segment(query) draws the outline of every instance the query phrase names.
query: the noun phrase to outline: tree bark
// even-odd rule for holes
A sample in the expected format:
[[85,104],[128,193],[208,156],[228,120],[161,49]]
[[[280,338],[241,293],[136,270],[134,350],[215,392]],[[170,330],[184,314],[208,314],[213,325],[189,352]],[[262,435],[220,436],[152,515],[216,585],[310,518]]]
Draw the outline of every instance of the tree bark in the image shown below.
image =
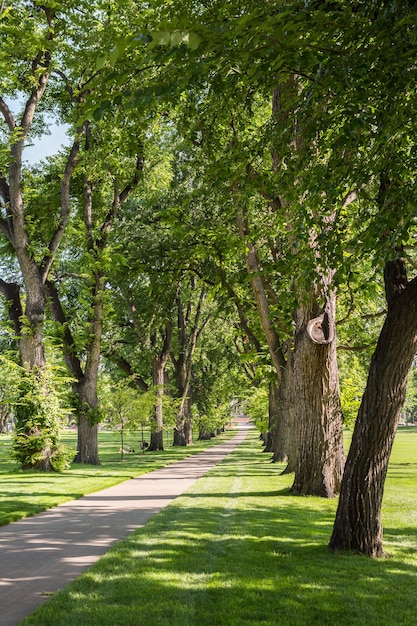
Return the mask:
[[[66,315],[61,303],[56,285],[48,280],[46,286],[52,318],[61,326],[63,333],[63,356],[68,369],[74,378],[73,391],[77,398],[76,407],[78,430],[77,452],[72,462],[96,465],[100,465],[98,450],[98,426],[92,416],[97,409],[98,400],[97,395],[97,387],[100,352],[101,325],[97,328],[93,323],[92,328],[92,343],[85,367],[83,371],[80,359],[76,352],[74,339],[71,332]],[[102,317],[102,301],[98,298],[94,308],[95,322]]]
[[191,402],[189,395],[182,398],[180,408],[177,415],[177,420],[174,432],[173,446],[185,446],[193,444],[192,431],[192,425]]
[[[328,344],[322,345],[314,343],[306,333],[307,324],[318,312],[313,303],[298,310],[296,318],[296,335],[293,355],[294,363],[294,386],[291,395],[295,405],[297,440],[297,450],[294,482],[292,488],[293,492],[302,495],[315,495],[325,497],[333,497],[339,493],[344,464],[343,433],[343,423],[340,402],[338,373],[335,338]],[[331,302],[331,314],[334,321],[336,297],[333,293],[329,298]]]
[[354,551],[372,557],[384,556],[382,537],[381,511],[385,479],[392,446],[405,398],[408,375],[417,349],[417,278],[407,283],[404,259],[399,258],[386,264],[384,273],[388,310],[371,362],[366,386],[357,418],[343,478],[339,502],[329,547],[334,551]]
[[87,357],[83,375],[79,384],[75,385],[75,390],[78,394],[80,406],[78,413],[78,448],[73,462],[94,465],[100,465],[98,449],[98,400],[97,391],[101,353],[101,341],[103,328],[104,310],[104,295],[105,287],[103,273],[99,270],[94,273],[94,286],[92,292],[93,309],[90,323],[91,329],[90,334],[91,338],[90,345],[86,348]]
[[74,463],[94,465],[100,465],[98,449],[98,422],[94,420],[93,414],[98,405],[97,392],[97,380],[93,379],[89,380],[83,376],[81,383],[75,385],[75,390],[78,396],[80,406],[77,412],[78,433],[77,434],[77,451],[73,461]]
[[[268,430],[261,433],[261,438],[264,443],[264,448],[263,452],[268,453],[272,453],[274,449],[273,444],[276,419],[279,411],[279,386],[277,381],[270,381],[268,389]],[[280,452],[278,456],[281,456]]]

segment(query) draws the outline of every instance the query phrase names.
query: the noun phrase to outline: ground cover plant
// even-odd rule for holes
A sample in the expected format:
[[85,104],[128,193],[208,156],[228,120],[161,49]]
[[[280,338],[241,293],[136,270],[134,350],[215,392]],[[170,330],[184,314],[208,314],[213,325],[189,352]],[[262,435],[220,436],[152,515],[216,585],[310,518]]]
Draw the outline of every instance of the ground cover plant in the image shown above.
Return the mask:
[[117,545],[76,581],[57,594],[21,623],[21,626],[119,625],[136,624],[195,626],[262,624],[269,626],[334,625],[405,625],[415,623],[415,607],[417,599],[417,577],[415,557],[417,546],[417,428],[402,428],[397,435],[389,470],[383,507],[384,541],[390,559],[371,559],[355,554],[333,554],[327,549],[337,502],[316,497],[297,497],[290,494],[291,476],[281,475],[282,465],[271,464],[269,455],[263,454],[256,431],[251,431],[246,441],[181,497],[148,522],[144,527]]
[[[18,469],[18,465],[10,458],[11,435],[0,434],[0,526],[40,512],[66,501],[79,498],[86,494],[99,490],[159,468],[202,450],[221,441],[226,437],[231,437],[234,431],[230,430],[208,441],[197,441],[197,434],[194,445],[182,448],[167,444],[164,451],[142,453],[140,449],[141,433],[131,433],[126,436],[125,448],[135,449],[135,453],[124,454],[122,460],[120,452],[120,432],[101,430],[99,434],[99,446],[101,465],[95,466],[73,464],[69,470],[61,473],[46,473],[38,471],[25,472]],[[63,443],[75,452],[77,443],[77,435],[75,431],[65,431],[62,436]]]

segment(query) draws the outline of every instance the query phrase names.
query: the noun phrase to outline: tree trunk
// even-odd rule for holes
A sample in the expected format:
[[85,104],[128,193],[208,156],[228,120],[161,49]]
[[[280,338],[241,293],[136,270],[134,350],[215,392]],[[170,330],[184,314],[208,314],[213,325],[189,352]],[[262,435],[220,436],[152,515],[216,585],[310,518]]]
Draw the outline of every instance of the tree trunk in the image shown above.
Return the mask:
[[[293,492],[302,495],[314,495],[324,497],[333,497],[339,493],[344,464],[343,433],[343,424],[340,400],[335,338],[327,344],[322,345],[313,342],[306,332],[308,322],[317,312],[311,304],[297,310],[296,333],[293,356],[294,362],[294,387],[291,394],[295,405],[297,440],[297,450],[294,482],[292,488]],[[329,297],[332,320],[334,320],[336,299],[334,294]]]
[[156,390],[156,394],[155,409],[149,447],[148,448],[149,451],[156,451],[164,449],[163,442],[163,407],[164,385],[164,377],[165,363],[162,359],[155,357],[153,360],[153,384]]
[[96,465],[100,465],[98,450],[98,424],[92,424],[90,418],[84,414],[79,414],[78,421],[78,431],[77,452],[73,461],[74,463]]
[[98,270],[94,275],[94,286],[92,294],[92,300],[94,304],[91,317],[90,328],[91,341],[86,351],[87,357],[83,375],[79,384],[73,386],[78,394],[80,410],[78,414],[78,450],[73,462],[94,465],[100,465],[98,449],[98,424],[100,420],[98,409],[98,397],[97,392],[101,352],[101,343],[104,313],[104,297],[105,285],[102,271]]
[[[192,416],[190,392],[193,359],[197,342],[204,328],[208,322],[209,317],[201,321],[202,308],[206,292],[205,286],[200,289],[198,302],[194,308],[194,317],[192,302],[190,299],[185,308],[179,293],[176,298],[177,310],[177,324],[178,358],[172,355],[175,371],[177,394],[181,400],[177,416],[174,432],[174,446],[184,446],[192,444]],[[196,287],[195,281],[192,280],[193,291]]]
[[273,431],[273,445],[272,443],[273,454],[272,461],[278,463],[287,463],[284,473],[292,473],[295,468],[295,434],[294,411],[294,400],[291,394],[291,386],[289,382],[293,373],[292,355],[290,354],[287,359],[286,367],[282,369],[280,383],[278,388],[278,392],[276,408],[276,414]]
[[98,403],[97,394],[97,380],[89,380],[84,376],[81,382],[73,385],[78,398],[80,408],[77,413],[78,420],[78,433],[77,452],[73,460],[74,463],[96,465],[100,464],[98,449],[98,420],[95,419],[94,412],[97,408]]
[[8,408],[0,405],[0,433],[8,433],[8,426],[11,416],[11,414]]
[[276,427],[276,422],[278,418],[279,406],[279,387],[276,381],[270,381],[268,388],[268,431],[261,433],[261,438],[264,443],[264,448],[263,452],[268,453],[273,452],[273,444],[274,434]]
[[180,405],[177,413],[176,422],[174,430],[174,446],[184,446],[192,444],[192,421],[190,392],[191,370],[191,359],[182,358],[181,354],[179,359],[175,361],[176,371],[176,384],[178,396],[181,398]]
[[174,431],[174,439],[173,446],[185,446],[193,444],[192,433],[192,426],[191,403],[189,396],[183,396],[181,401],[180,410],[178,411],[176,425]]
[[407,284],[405,265],[402,259],[387,263],[385,270],[385,281],[388,306],[388,311],[370,366],[367,383],[356,422],[343,478],[339,502],[329,547],[334,551],[355,551],[371,557],[383,557],[381,510],[384,486],[392,445],[405,398],[408,375],[417,349],[417,278]]

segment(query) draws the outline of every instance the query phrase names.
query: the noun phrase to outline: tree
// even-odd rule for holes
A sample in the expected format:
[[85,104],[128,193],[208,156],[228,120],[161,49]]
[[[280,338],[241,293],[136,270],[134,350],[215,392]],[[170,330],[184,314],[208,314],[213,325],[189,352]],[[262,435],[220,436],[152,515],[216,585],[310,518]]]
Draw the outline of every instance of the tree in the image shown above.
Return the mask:
[[[76,137],[68,154],[62,162],[60,186],[60,202],[53,205],[53,219],[38,229],[32,224],[39,224],[38,208],[31,203],[31,195],[24,178],[23,155],[25,144],[36,126],[35,115],[44,96],[54,67],[62,51],[61,31],[66,15],[58,16],[52,8],[29,2],[18,2],[6,7],[0,21],[3,41],[0,63],[5,78],[0,96],[0,112],[3,118],[2,133],[2,151],[0,167],[0,186],[1,206],[0,231],[12,248],[19,264],[24,290],[21,295],[21,285],[1,279],[0,284],[1,293],[10,303],[9,314],[13,321],[18,338],[21,363],[28,370],[28,377],[37,371],[41,390],[43,373],[46,364],[43,338],[46,300],[44,287],[70,216],[70,197],[69,186],[76,163],[79,147],[78,137]],[[53,447],[46,446],[43,451],[42,470],[53,469]],[[22,100],[22,113],[13,113],[14,105],[19,109],[18,99]],[[27,406],[28,436],[30,429],[30,406]],[[19,427],[22,434],[25,430],[23,415]]]
[[[105,394],[101,394],[101,402],[107,414],[107,423],[119,430],[121,441],[120,453],[122,461],[125,453],[125,433],[136,431],[141,428],[143,434],[144,427],[149,425],[155,402],[152,392],[139,393],[133,382],[127,378],[123,378],[116,382],[107,382]],[[142,434],[141,448],[144,452],[144,442]],[[129,449],[129,451],[135,452],[136,450]],[[104,386],[102,383],[102,390]]]
[[[415,305],[415,279],[408,279],[407,268],[414,231],[415,167],[412,137],[415,129],[415,115],[411,103],[415,89],[415,34],[410,27],[416,13],[407,2],[393,3],[383,2],[379,6],[357,3],[344,12],[336,6],[319,12],[317,23],[339,41],[337,52],[332,46],[320,66],[320,79],[309,87],[304,120],[313,128],[316,139],[314,149],[323,159],[314,158],[301,174],[301,184],[308,189],[305,198],[309,205],[332,204],[336,198],[354,191],[356,198],[347,211],[338,213],[338,232],[345,231],[346,245],[341,247],[337,239],[330,239],[341,282],[352,267],[352,259],[343,250],[369,257],[374,267],[384,269],[387,312],[371,362],[366,385],[356,422],[342,483],[339,504],[330,544],[331,550],[354,550],[370,556],[383,556],[381,511],[384,483],[393,440],[404,399],[408,373],[416,350]],[[325,113],[322,106],[323,99],[329,103]],[[312,182],[323,181],[314,189]]]
[[[155,393],[154,413],[151,425],[151,433],[150,450],[163,450],[164,396],[168,389],[166,370],[172,348],[175,303],[179,290],[177,281],[178,275],[166,270],[166,259],[160,252],[161,241],[149,229],[146,223],[127,220],[117,234],[118,245],[123,249],[123,262],[110,278],[113,289],[113,298],[118,299],[115,304],[114,333],[106,348],[106,355],[126,373],[131,376],[138,386],[145,391],[153,389]],[[130,269],[128,276],[125,270],[125,260]],[[137,207],[133,204],[130,208],[137,215]]]
[[[199,155],[190,145],[189,150],[196,162],[196,169],[204,178],[194,183],[194,197],[197,186],[201,204],[208,213],[208,203],[218,202],[221,224],[215,223],[218,229],[228,226],[234,234],[233,244],[238,233],[241,259],[244,263],[272,364],[275,368],[279,388],[285,369],[286,374],[280,394],[282,399],[290,390],[292,399],[301,398],[295,408],[295,425],[300,425],[294,491],[332,496],[338,492],[343,468],[342,419],[340,407],[335,345],[335,334],[332,329],[331,340],[319,343],[308,341],[306,333],[308,322],[318,316],[326,304],[328,317],[331,310],[331,323],[334,327],[335,301],[328,278],[333,272],[323,264],[319,267],[319,249],[312,243],[318,237],[312,225],[307,231],[308,241],[299,254],[288,253],[305,223],[294,225],[291,233],[286,232],[285,223],[292,212],[298,211],[294,197],[285,191],[293,185],[289,179],[296,180],[296,172],[284,166],[284,155],[277,157],[278,145],[260,134],[277,124],[286,141],[293,139],[290,131],[294,124],[294,101],[281,91],[282,99],[275,107],[272,118],[266,104],[265,89],[249,83],[241,75],[233,80],[233,90],[217,75],[216,92],[208,96],[204,76],[194,88],[197,95],[192,95],[184,113],[187,120],[194,119],[201,135],[198,141]],[[296,275],[289,279],[289,271],[299,272],[304,259],[309,265],[308,277],[316,280],[318,286],[308,291]],[[294,344],[297,363],[291,367],[288,349],[292,332],[290,306],[296,306],[297,334]],[[226,156],[233,167],[226,169],[219,165]],[[222,116],[217,112],[220,97],[224,103]],[[276,423],[288,425],[290,413]],[[212,225],[211,244],[218,237]],[[329,228],[330,219],[316,227]],[[288,448],[280,452],[283,458],[290,452]],[[281,402],[281,407],[289,408],[290,402]],[[214,179],[218,188],[217,194],[212,188]],[[284,438],[276,427],[276,437]],[[317,440],[312,440],[313,433],[317,433]],[[291,158],[287,147],[285,155]],[[281,417],[281,411],[277,410],[276,415]],[[292,293],[291,284],[296,287]]]
[[394,437],[405,399],[408,375],[417,349],[417,326],[416,322],[417,304],[417,279],[408,282],[403,259],[399,258],[386,264],[385,279],[388,303],[388,312],[371,363],[366,387],[356,421],[354,433],[347,460],[340,499],[330,544],[330,549],[347,551],[352,550],[374,557],[383,556],[381,510],[384,484]]
[[196,279],[191,277],[188,291],[185,289],[184,280],[176,300],[177,310],[177,331],[176,342],[177,354],[172,348],[171,357],[173,362],[177,396],[180,401],[174,432],[174,446],[181,446],[192,444],[192,409],[191,386],[192,370],[195,350],[199,339],[210,318],[208,311],[204,309],[204,302],[206,298],[206,290],[204,286],[200,287],[197,299],[194,303],[193,291],[197,289]]
[[[78,437],[78,450],[74,462],[94,464],[99,464],[97,430],[100,419],[97,391],[105,310],[106,277],[110,269],[111,262],[109,237],[116,219],[124,204],[141,179],[144,162],[142,147],[137,139],[138,153],[134,156],[126,155],[126,148],[130,149],[123,134],[123,126],[114,109],[113,124],[106,117],[101,123],[87,124],[84,150],[82,196],[82,221],[85,234],[77,241],[75,257],[85,270],[82,279],[84,285],[82,302],[89,308],[84,317],[88,332],[82,345],[74,337],[71,331],[70,320],[65,312],[59,297],[58,282],[49,281],[48,290],[53,318],[61,326],[65,361],[75,381],[73,387],[77,397]],[[111,140],[115,135],[119,136],[116,144]],[[100,180],[106,173],[106,183]],[[74,287],[73,273],[70,284]]]

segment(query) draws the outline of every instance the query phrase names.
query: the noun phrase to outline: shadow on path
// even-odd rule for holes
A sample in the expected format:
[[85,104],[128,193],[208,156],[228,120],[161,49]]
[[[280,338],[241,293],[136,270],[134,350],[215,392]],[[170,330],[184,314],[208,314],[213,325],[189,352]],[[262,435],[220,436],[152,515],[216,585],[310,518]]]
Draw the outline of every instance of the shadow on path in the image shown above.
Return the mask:
[[143,525],[154,515],[184,492],[199,478],[221,461],[246,438],[248,429],[245,425],[232,439],[207,450],[165,467],[106,489],[63,504],[37,515],[0,528],[0,603],[1,609],[0,626],[14,626],[42,603],[49,595],[70,582],[105,553],[112,545]]

